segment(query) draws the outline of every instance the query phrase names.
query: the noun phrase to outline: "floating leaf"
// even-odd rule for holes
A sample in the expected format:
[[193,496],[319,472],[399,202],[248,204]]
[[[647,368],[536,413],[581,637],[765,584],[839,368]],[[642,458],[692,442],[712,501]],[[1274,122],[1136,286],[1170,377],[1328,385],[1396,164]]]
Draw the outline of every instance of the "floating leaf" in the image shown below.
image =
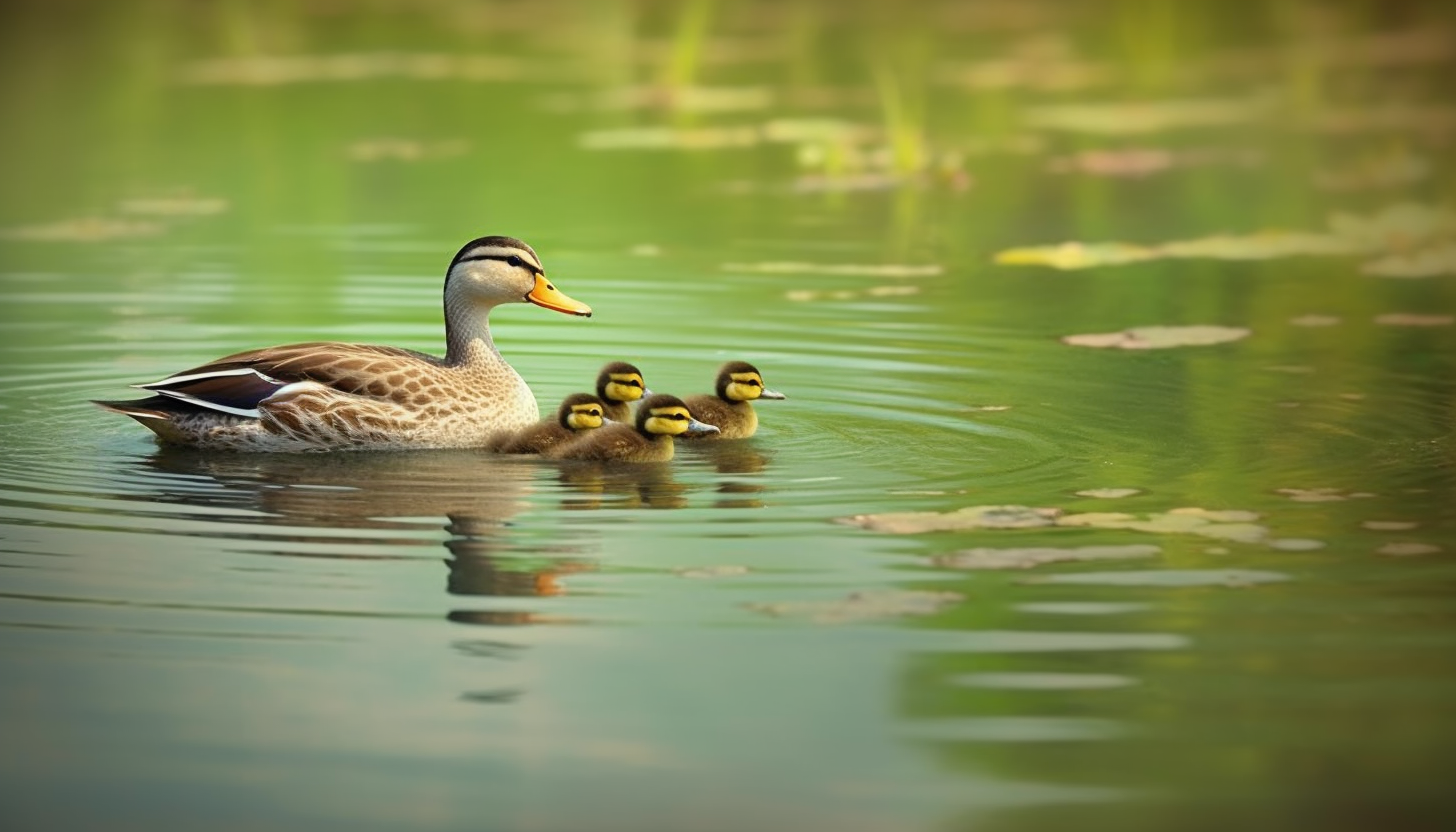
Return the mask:
[[1085,497],[1103,499],[1117,499],[1132,496],[1143,492],[1139,489],[1133,488],[1099,488],[1097,489],[1088,489],[1075,492],[1076,495]]
[[897,534],[912,534],[935,531],[950,531],[972,529],[1000,529],[1044,527],[1053,525],[1055,518],[1061,514],[1061,509],[1037,508],[1014,505],[972,506],[949,512],[905,512],[855,516],[838,519],[843,523],[875,531]]
[[1187,346],[1209,345],[1234,341],[1251,335],[1251,329],[1210,325],[1192,326],[1153,326],[1139,327],[1119,332],[1065,336],[1060,341],[1070,345],[1100,348],[1141,349],[1157,349]]
[[1294,538],[1282,538],[1267,541],[1267,545],[1274,549],[1284,551],[1312,551],[1324,548],[1326,544],[1322,541],[1312,539]]
[[984,548],[969,549],[932,557],[929,561],[937,566],[959,569],[980,570],[1026,569],[1050,563],[1129,559],[1156,557],[1161,553],[1160,547],[1146,543],[1120,546],[1088,546],[1069,548],[1039,547],[1009,548],[1004,549]]
[[967,673],[949,679],[952,684],[967,687],[1020,690],[1083,690],[1116,688],[1137,684],[1137,680],[1132,677],[1110,674],[1029,672]]
[[1330,217],[1326,232],[1270,230],[1241,235],[1218,234],[1205,237],[1145,246],[1121,242],[1099,243],[1068,242],[1059,245],[1008,249],[995,255],[995,262],[1007,265],[1043,265],[1061,269],[1079,269],[1171,257],[1240,260],[1258,260],[1299,255],[1348,256],[1403,252],[1456,237],[1456,214],[1449,209],[1410,203],[1392,205],[1368,215],[1338,213]]
[[675,85],[618,87],[587,93],[559,93],[544,98],[541,103],[543,108],[556,113],[570,113],[586,111],[617,112],[648,110],[703,113],[718,112],[737,112],[768,109],[773,103],[773,94],[768,88],[755,86],[735,87],[715,87]]
[[1367,529],[1381,531],[1401,531],[1410,530],[1418,527],[1419,523],[1408,521],[1378,521],[1373,520],[1364,522],[1360,525]]
[[916,295],[921,291],[918,286],[893,285],[872,287],[862,290],[828,290],[796,289],[787,291],[784,296],[789,300],[799,302],[827,300],[845,301],[866,298]]
[[399,78],[422,81],[489,81],[512,80],[525,76],[528,71],[539,77],[541,73],[540,63],[494,55],[455,55],[444,53],[351,53],[319,56],[303,55],[278,56],[259,55],[201,60],[188,65],[180,76],[184,83],[203,85],[273,86],[299,83],[350,82],[384,78]]
[[1229,99],[1197,99],[1101,104],[1078,104],[1056,105],[1031,108],[1025,114],[1025,121],[1032,126],[1076,132],[1113,135],[1155,132],[1180,128],[1221,126],[1245,123],[1265,115],[1274,103],[1264,96]]
[[219,198],[200,197],[184,194],[177,195],[135,198],[124,200],[118,204],[119,211],[123,213],[165,217],[208,216],[224,213],[229,207],[229,201]]
[[1113,177],[1137,178],[1168,170],[1221,164],[1256,165],[1263,161],[1262,154],[1250,150],[1238,151],[1211,149],[1172,150],[1159,148],[1090,149],[1070,156],[1055,157],[1047,162],[1047,170],[1054,173],[1076,173]]
[[673,570],[679,577],[700,579],[705,578],[736,577],[748,574],[750,570],[746,567],[739,565],[714,565],[701,567],[680,567]]
[[1339,325],[1342,321],[1341,318],[1334,316],[1314,314],[1308,314],[1289,319],[1289,323],[1297,326],[1310,327],[1323,327]]
[[1456,243],[1448,243],[1444,245],[1425,249],[1408,254],[1395,254],[1368,262],[1361,267],[1362,273],[1389,278],[1423,278],[1435,276],[1456,274]]
[[824,601],[804,601],[773,603],[754,603],[743,605],[748,609],[776,617],[801,618],[821,623],[840,623],[933,614],[950,604],[964,600],[964,596],[958,593],[946,591],[877,590],[851,593],[843,598]]
[[1381,325],[1415,327],[1449,326],[1456,322],[1456,316],[1441,314],[1390,313],[1380,315],[1375,318],[1375,322]]
[[1029,583],[1160,587],[1173,588],[1211,586],[1243,587],[1289,580],[1289,576],[1281,573],[1265,571],[1233,569],[1229,570],[1161,570],[1067,573],[1043,576],[1025,580]]
[[1267,534],[1267,528],[1252,522],[1258,518],[1257,513],[1239,510],[1217,511],[1196,508],[1181,508],[1161,513],[1154,513],[1141,517],[1124,513],[1085,513],[1065,515],[1056,520],[1056,525],[1064,527],[1091,527],[1109,529],[1121,529],[1160,534],[1192,534],[1198,536],[1237,542],[1254,543],[1261,541]]
[[901,264],[831,264],[788,261],[773,261],[754,263],[726,263],[721,266],[721,270],[741,273],[764,274],[802,274],[891,278],[910,278],[939,276],[944,273],[944,267],[937,264],[905,265]]
[[578,140],[579,147],[590,150],[706,150],[751,147],[761,143],[762,137],[757,127],[751,126],[687,128],[655,127],[604,129],[583,133]]
[[1392,542],[1384,545],[1377,549],[1377,554],[1385,556],[1398,557],[1419,556],[1438,553],[1442,551],[1441,547],[1436,545],[1416,542]]
[[82,242],[86,243],[157,236],[166,230],[166,226],[152,221],[114,219],[101,217],[90,217],[43,224],[0,229],[0,239],[46,242]]
[[1081,269],[1096,266],[1125,264],[1155,259],[1159,254],[1153,248],[1117,242],[1090,244],[1067,242],[1058,245],[1005,249],[995,255],[995,262],[1004,265],[1043,265],[1065,270]]
[[360,162],[393,161],[412,162],[454,158],[465,154],[469,149],[469,143],[462,139],[431,141],[395,138],[377,138],[355,142],[348,147],[347,154],[351,160]]
[[1328,487],[1306,488],[1284,488],[1276,489],[1276,493],[1282,494],[1297,502],[1324,502],[1341,501],[1356,498],[1369,497],[1374,495],[1362,492],[1347,493],[1342,489]]
[[1417,182],[1429,176],[1432,168],[1428,160],[1415,155],[1402,147],[1396,152],[1371,156],[1358,160],[1346,169],[1315,172],[1313,179],[1315,185],[1324,190],[1340,192],[1350,192],[1392,187]]

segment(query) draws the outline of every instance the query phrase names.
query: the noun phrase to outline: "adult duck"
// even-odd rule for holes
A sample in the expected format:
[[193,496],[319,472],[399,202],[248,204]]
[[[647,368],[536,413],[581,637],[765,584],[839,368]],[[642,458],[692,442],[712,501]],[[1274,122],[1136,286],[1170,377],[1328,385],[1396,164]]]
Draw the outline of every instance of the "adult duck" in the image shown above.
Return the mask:
[[467,243],[449,263],[443,291],[447,351],[443,358],[397,347],[316,341],[237,353],[138,387],[155,394],[140,400],[95,402],[103,408],[135,418],[166,443],[240,451],[295,451],[353,449],[443,448],[483,446],[493,434],[532,425],[540,416],[530,387],[500,354],[487,327],[490,310],[504,303],[527,302],[558,312],[590,317],[590,307],[563,294],[547,278],[536,251],[519,239],[489,235]]

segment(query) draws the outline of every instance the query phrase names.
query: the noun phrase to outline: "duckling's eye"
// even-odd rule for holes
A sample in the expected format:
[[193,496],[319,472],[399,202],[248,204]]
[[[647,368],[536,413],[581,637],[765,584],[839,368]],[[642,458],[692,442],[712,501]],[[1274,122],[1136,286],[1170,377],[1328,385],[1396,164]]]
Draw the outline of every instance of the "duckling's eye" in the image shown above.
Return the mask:
[[671,414],[667,417],[677,421],[682,421],[687,419],[688,417],[681,413],[675,413]]
[[745,383],[751,386],[758,387],[762,387],[762,382],[758,379],[750,379]]

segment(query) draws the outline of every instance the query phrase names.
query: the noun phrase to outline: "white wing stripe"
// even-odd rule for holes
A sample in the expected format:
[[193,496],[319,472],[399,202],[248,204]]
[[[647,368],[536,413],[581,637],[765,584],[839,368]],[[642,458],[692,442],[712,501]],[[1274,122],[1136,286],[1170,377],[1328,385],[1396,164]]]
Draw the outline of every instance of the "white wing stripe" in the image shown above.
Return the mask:
[[138,388],[156,390],[170,385],[184,383],[203,379],[239,376],[246,375],[253,375],[273,384],[278,384],[278,381],[252,368],[240,368],[234,369],[172,376],[155,382],[133,385]]

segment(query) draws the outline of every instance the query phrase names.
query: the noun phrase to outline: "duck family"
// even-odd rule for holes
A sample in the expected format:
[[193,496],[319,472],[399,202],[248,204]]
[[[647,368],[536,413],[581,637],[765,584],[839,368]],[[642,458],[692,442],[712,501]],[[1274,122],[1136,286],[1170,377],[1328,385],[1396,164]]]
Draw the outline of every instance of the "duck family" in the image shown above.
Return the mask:
[[314,342],[269,347],[232,354],[153,382],[134,385],[152,395],[132,400],[96,400],[101,408],[134,418],[164,443],[233,451],[309,451],[378,449],[479,448],[509,454],[538,454],[551,459],[640,462],[671,460],[674,439],[735,439],[753,436],[759,422],[750,402],[785,397],[765,387],[761,373],[749,363],[732,360],[718,369],[712,393],[682,399],[649,391],[640,368],[617,360],[604,365],[596,378],[595,393],[575,393],[563,399],[553,419],[540,420],[535,394],[494,345],[488,321],[491,310],[506,303],[528,303],[566,315],[590,317],[592,308],[564,294],[548,279],[539,256],[529,245],[513,237],[487,236],[470,241],[457,252],[446,271],[443,293],[446,351],[443,357],[396,347],[354,343]]

